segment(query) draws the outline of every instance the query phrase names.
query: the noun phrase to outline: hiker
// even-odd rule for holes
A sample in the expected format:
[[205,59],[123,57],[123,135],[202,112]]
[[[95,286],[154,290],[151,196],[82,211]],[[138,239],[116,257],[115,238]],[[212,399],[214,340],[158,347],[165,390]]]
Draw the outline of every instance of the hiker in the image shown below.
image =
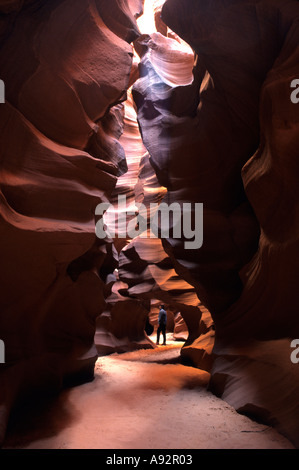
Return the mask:
[[157,345],[159,344],[160,334],[162,331],[164,341],[162,345],[166,345],[166,332],[167,314],[164,306],[163,303],[160,307],[158,320],[159,324],[157,331]]

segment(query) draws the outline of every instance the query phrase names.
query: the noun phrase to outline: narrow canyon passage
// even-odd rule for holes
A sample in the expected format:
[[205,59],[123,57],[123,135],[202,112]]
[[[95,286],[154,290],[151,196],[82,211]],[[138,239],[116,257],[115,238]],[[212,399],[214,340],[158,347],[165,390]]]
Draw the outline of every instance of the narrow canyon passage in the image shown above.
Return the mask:
[[180,364],[180,349],[183,343],[172,341],[172,335],[168,334],[167,345],[154,350],[142,350],[100,357],[96,363],[95,381],[64,392],[47,410],[34,412],[28,410],[28,415],[20,417],[10,427],[4,448],[45,449],[234,449],[293,449],[292,444],[272,428],[255,422],[248,418],[239,414],[230,406],[210,393],[206,388],[209,373]]
[[[299,74],[299,0],[123,0],[6,0],[0,3],[0,79],[5,97],[0,107],[0,229],[1,237],[0,304],[0,428],[0,448],[15,449],[180,449],[299,448],[299,358],[291,348],[298,340],[299,195],[298,191],[299,105],[290,98]],[[161,302],[167,309],[168,346],[155,348],[155,337],[144,334],[157,326]]]

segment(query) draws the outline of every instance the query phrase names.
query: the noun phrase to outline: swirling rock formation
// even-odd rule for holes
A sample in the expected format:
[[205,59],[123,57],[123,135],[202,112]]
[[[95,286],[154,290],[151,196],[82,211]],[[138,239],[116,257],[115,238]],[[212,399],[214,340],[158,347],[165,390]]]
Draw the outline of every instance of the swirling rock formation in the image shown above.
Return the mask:
[[[211,387],[239,410],[267,420],[275,425],[298,445],[299,435],[298,372],[290,361],[290,338],[298,337],[298,299],[296,285],[298,262],[297,194],[295,181],[299,110],[290,100],[290,84],[298,69],[298,25],[299,3],[295,0],[289,2],[261,0],[223,2],[219,1],[167,0],[162,10],[162,21],[193,47],[197,57],[193,85],[174,87],[169,80],[165,81],[150,56],[150,48],[158,49],[156,38],[140,38],[141,78],[133,88],[143,139],[160,183],[168,189],[167,203],[180,202],[204,203],[204,243],[199,250],[184,250],[184,240],[168,239],[163,244],[178,273],[194,286],[199,297],[212,314],[216,330],[215,360],[212,371]],[[286,399],[283,389],[288,391]]]
[[6,103],[0,107],[1,264],[0,337],[5,342],[6,364],[1,366],[0,409],[0,441],[3,436],[11,408],[18,399],[36,393],[59,389],[64,383],[91,379],[97,354],[93,341],[96,319],[104,309],[106,292],[105,281],[107,267],[104,262],[107,253],[112,255],[111,244],[95,237],[95,209],[98,204],[108,200],[119,176],[126,169],[124,152],[118,141],[122,131],[124,113],[118,104],[125,100],[132,67],[133,48],[129,43],[137,38],[139,33],[134,17],[140,13],[143,1],[111,0],[108,10],[105,1],[95,0],[63,1],[5,1],[0,4],[1,21],[0,75],[6,86]]
[[[119,267],[119,278],[121,282],[120,287],[114,286],[120,294],[133,298],[140,299],[144,301],[157,299],[165,303],[170,311],[176,312],[180,312],[188,329],[188,337],[185,345],[191,345],[193,341],[201,335],[209,331],[211,332],[211,343],[213,343],[213,324],[209,313],[199,300],[193,287],[183,280],[175,271],[171,260],[165,252],[160,239],[136,237],[120,254]],[[201,315],[204,311],[205,315]]]
[[[98,352],[122,351],[132,347],[154,347],[143,332],[152,302],[162,301],[182,316],[177,325],[189,330],[182,357],[196,366],[211,371],[211,389],[241,411],[275,425],[299,447],[299,368],[290,361],[290,338],[299,337],[297,282],[298,256],[298,213],[297,168],[299,108],[290,101],[290,82],[298,76],[299,7],[298,0],[209,0],[171,0],[155,2],[155,34],[140,36],[135,20],[142,11],[143,0],[4,0],[0,2],[0,79],[5,81],[6,103],[0,106],[0,194],[1,256],[0,339],[5,341],[6,363],[0,370],[0,442],[4,434],[11,409],[19,399],[35,393],[61,389],[62,385],[91,379]],[[150,239],[149,218],[144,236],[98,240],[95,235],[95,207],[103,201],[115,206],[119,195],[126,195],[133,212],[140,202],[147,208],[151,202],[203,203],[203,247],[192,250],[185,249],[186,238]],[[131,100],[127,109],[122,104],[134,82],[133,97],[138,110],[139,131]],[[142,59],[138,72],[131,42]],[[117,231],[127,228],[117,213]]]
[[[173,331],[175,322],[172,312],[181,312],[186,328],[185,334],[189,344],[202,333],[200,326],[207,325],[210,321],[201,319],[202,311],[202,305],[195,293],[194,288],[177,275],[169,258],[163,248],[161,241],[157,238],[151,238],[152,234],[150,227],[150,209],[152,204],[159,205],[166,191],[159,183],[153,168],[149,161],[149,156],[144,146],[139,132],[136,113],[133,106],[132,96],[129,92],[125,107],[124,131],[120,139],[120,143],[125,151],[128,171],[119,177],[115,188],[110,197],[113,205],[105,215],[104,219],[109,231],[113,227],[115,232],[114,243],[118,251],[118,263],[111,294],[107,299],[107,310],[98,318],[95,339],[98,352],[103,354],[115,351],[121,352],[136,348],[154,347],[153,343],[145,336],[145,327],[147,316],[153,325],[157,325],[157,304],[163,300],[167,305],[169,331]],[[127,234],[128,226],[137,222],[135,214],[139,212],[141,203],[147,211],[145,231],[140,227],[141,234],[133,239]],[[126,198],[124,204],[120,205],[118,200],[120,196]],[[207,329],[213,329],[212,322]]]
[[110,354],[116,352],[120,353],[137,349],[145,349],[154,347],[153,343],[149,340],[145,334],[145,326],[149,311],[149,306],[147,302],[143,303],[138,300],[133,299],[123,298],[119,295],[115,294],[107,299],[107,305],[105,311],[98,317],[96,326],[95,343],[97,350],[100,355]]

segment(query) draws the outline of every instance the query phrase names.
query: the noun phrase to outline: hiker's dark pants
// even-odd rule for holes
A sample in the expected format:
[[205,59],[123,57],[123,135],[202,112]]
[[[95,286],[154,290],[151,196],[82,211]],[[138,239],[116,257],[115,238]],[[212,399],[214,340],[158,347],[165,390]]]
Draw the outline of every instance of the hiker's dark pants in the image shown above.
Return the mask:
[[157,343],[159,343],[160,335],[161,331],[162,332],[164,341],[165,344],[166,342],[166,325],[164,324],[159,324],[159,326],[157,332]]

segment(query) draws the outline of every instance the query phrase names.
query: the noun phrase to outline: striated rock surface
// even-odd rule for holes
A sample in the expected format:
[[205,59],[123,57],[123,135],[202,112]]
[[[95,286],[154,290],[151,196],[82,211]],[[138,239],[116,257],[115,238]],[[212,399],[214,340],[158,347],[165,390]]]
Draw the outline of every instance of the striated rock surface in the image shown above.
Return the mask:
[[[195,287],[198,296],[211,313],[215,322],[216,342],[213,353],[216,358],[212,371],[211,388],[239,410],[273,423],[299,446],[298,372],[290,363],[290,339],[299,335],[297,283],[298,249],[296,163],[299,110],[290,100],[290,84],[298,72],[298,25],[299,5],[297,1],[270,0],[242,2],[167,0],[162,10],[162,21],[193,47],[198,57],[195,63],[193,84],[180,88],[160,73],[158,61],[151,60],[150,49],[159,50],[158,37],[140,38],[141,78],[134,86],[134,98],[138,108],[138,117],[144,141],[160,183],[168,189],[167,202],[204,203],[203,225],[204,231],[203,246],[197,250],[185,250],[184,239],[169,238],[163,245],[178,274]],[[178,58],[168,53],[167,45],[162,56],[178,62]],[[276,365],[278,350],[281,360]],[[207,348],[212,345],[207,336]]]
[[[201,303],[195,293],[194,288],[178,276],[159,239],[151,237],[151,204],[159,205],[166,191],[159,183],[141,138],[131,93],[128,91],[128,99],[124,105],[124,131],[119,141],[125,152],[128,171],[120,176],[110,198],[113,206],[105,213],[104,220],[108,230],[114,234],[113,242],[118,252],[118,262],[111,294],[107,299],[107,309],[97,320],[95,340],[98,352],[102,354],[114,351],[122,352],[136,348],[155,347],[145,333],[146,319],[149,318],[153,326],[157,328],[157,311],[159,300],[167,303],[168,317],[168,331],[174,331],[175,322],[174,313],[180,311],[187,323],[185,334],[188,344],[200,334],[201,314]],[[139,225],[136,216],[140,211],[145,219],[145,226]],[[130,237],[128,233],[130,226],[136,233]],[[187,73],[189,82],[191,73],[189,66]],[[119,205],[119,197],[126,199]],[[193,65],[193,53],[191,59]],[[159,64],[159,54],[157,54]],[[143,213],[144,208],[147,212]]]
[[120,353],[138,349],[146,349],[154,347],[153,343],[149,339],[145,333],[145,326],[149,311],[149,306],[147,302],[141,302],[138,300],[123,298],[119,295],[115,294],[107,299],[107,305],[105,311],[98,317],[96,325],[95,344],[99,355],[104,355],[116,352]]
[[109,1],[110,9],[105,8],[105,1],[67,0],[63,2],[0,2],[1,20],[0,75],[6,86],[6,103],[0,106],[0,190],[1,258],[0,337],[5,342],[6,364],[1,366],[0,375],[0,441],[4,434],[11,407],[21,398],[60,389],[62,385],[92,379],[97,352],[94,343],[96,319],[104,309],[106,292],[105,281],[110,268],[105,260],[107,255],[114,260],[110,241],[97,239],[95,235],[95,208],[99,203],[108,201],[119,175],[126,170],[124,151],[118,141],[123,128],[123,112],[120,104],[125,98],[131,75],[133,50],[129,43],[140,35],[135,20],[143,4],[139,1]]
[[[110,294],[107,298],[105,311],[97,320],[95,338],[95,343],[99,354],[108,354],[115,351],[122,352],[138,348],[149,348],[154,346],[145,333],[145,326],[150,310],[150,302],[131,298],[118,292],[119,289],[127,288],[127,285],[122,283],[119,278],[119,260],[122,251],[131,241],[128,231],[128,225],[134,223],[138,209],[137,202],[145,197],[146,191],[144,187],[147,186],[150,200],[158,200],[161,188],[156,179],[153,169],[146,173],[147,180],[145,185],[139,175],[144,172],[144,163],[147,153],[141,138],[138,126],[136,113],[133,104],[132,95],[129,89],[128,98],[124,104],[123,115],[124,115],[123,132],[119,142],[125,154],[126,160],[126,172],[119,177],[116,185],[110,196],[111,207],[105,212],[104,219],[108,234],[111,234],[111,240],[117,251],[116,264],[110,262],[110,279],[111,287]],[[133,65],[130,81],[134,81],[140,75]]]
[[[171,320],[171,312],[179,312],[183,318],[188,330],[188,334],[186,345],[189,345],[202,334],[213,330],[214,326],[209,313],[202,304],[198,298],[193,287],[181,278],[175,271],[171,260],[167,255],[164,250],[160,239],[136,237],[120,254],[119,265],[119,277],[121,284],[119,287],[116,283],[114,287],[121,294],[128,297],[144,300],[156,300],[156,304],[159,305],[159,301],[163,302],[170,314],[168,319]],[[168,328],[173,330],[174,326],[169,324]],[[204,310],[205,316],[201,317]],[[152,322],[155,324],[155,317]],[[153,314],[156,309],[152,309]]]
[[[187,339],[181,353],[183,360],[211,373],[210,389],[240,411],[274,425],[299,447],[299,367],[290,361],[290,340],[299,336],[297,282],[298,258],[298,147],[299,107],[290,101],[290,82],[298,77],[299,9],[298,0],[210,0],[155,0],[150,34],[139,35],[136,20],[143,8],[142,0],[103,0],[47,1],[3,0],[0,4],[0,79],[5,81],[6,103],[0,106],[0,198],[1,254],[0,339],[5,341],[6,363],[0,370],[0,442],[3,437],[11,409],[21,398],[58,390],[64,385],[92,379],[96,355],[155,346],[144,332],[149,318],[155,325],[158,302],[165,302],[170,313],[168,327],[176,337]],[[203,235],[203,246],[186,250],[187,233],[182,237],[152,238],[149,216],[141,235],[135,219],[142,204],[148,209],[151,203],[203,203]],[[103,239],[95,238],[95,207],[102,202],[111,202],[113,207],[105,217],[108,226],[115,223],[115,236]],[[127,196],[127,206],[120,210],[117,205],[119,196]],[[136,236],[119,236],[130,227],[136,229]],[[133,52],[132,41],[141,59],[139,70]],[[134,83],[133,97],[127,92]],[[138,122],[133,107],[137,104]],[[131,216],[123,220],[128,209]]]

